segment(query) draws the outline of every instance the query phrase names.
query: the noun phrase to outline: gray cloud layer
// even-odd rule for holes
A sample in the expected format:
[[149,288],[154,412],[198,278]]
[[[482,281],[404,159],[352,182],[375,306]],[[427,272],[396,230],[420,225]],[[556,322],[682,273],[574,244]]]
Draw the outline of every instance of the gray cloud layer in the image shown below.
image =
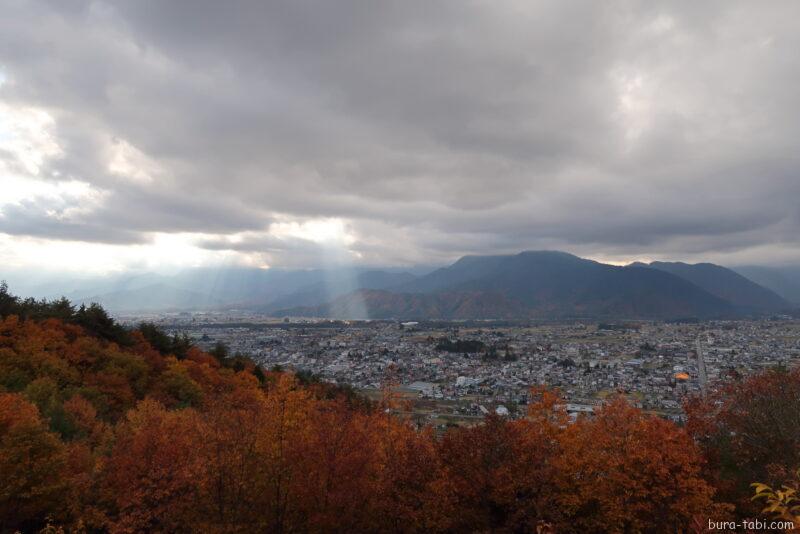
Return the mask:
[[[294,219],[342,217],[357,240],[351,246],[366,263],[435,262],[466,254],[548,247],[610,257],[639,255],[762,261],[800,260],[800,164],[797,147],[800,140],[800,36],[795,27],[800,10],[797,2],[488,2],[370,1],[224,2],[213,1],[31,2],[4,0],[0,20],[0,65],[7,78],[0,99],[10,105],[44,108],[53,116],[60,155],[49,160],[40,175],[83,180],[104,193],[100,204],[61,222],[40,206],[25,202],[3,210],[0,233],[116,243],[145,242],[151,232],[195,232],[213,235],[197,244],[210,249],[263,250],[274,263],[285,263],[308,244],[280,243],[264,232],[277,215]],[[109,151],[123,140],[159,170],[144,183],[108,169]],[[229,238],[246,231],[245,241]]]

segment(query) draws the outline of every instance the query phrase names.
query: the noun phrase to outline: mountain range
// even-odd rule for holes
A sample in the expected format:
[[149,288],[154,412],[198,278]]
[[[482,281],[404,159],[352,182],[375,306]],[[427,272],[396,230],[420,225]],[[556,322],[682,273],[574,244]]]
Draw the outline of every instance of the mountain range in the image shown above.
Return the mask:
[[787,301],[773,292],[724,267],[708,264],[693,265],[677,263],[632,264],[624,267],[605,264],[558,251],[527,251],[515,255],[493,256],[467,256],[448,266],[400,285],[379,291],[356,291],[320,305],[277,310],[275,314],[346,318],[467,319],[516,319],[639,318],[658,319],[735,317],[748,314],[778,312],[792,307]]
[[800,296],[800,271],[750,267],[733,270],[709,263],[691,264],[675,262],[634,263],[626,266],[609,265],[558,251],[528,251],[513,255],[465,256],[448,266],[433,270],[342,268],[294,270],[233,267],[188,269],[171,275],[149,273],[93,279],[89,277],[25,288],[31,296],[53,298],[64,295],[75,303],[99,302],[115,313],[155,311],[244,309],[276,316],[326,317],[356,319],[527,319],[626,318],[633,319],[724,318],[778,313],[795,308]]

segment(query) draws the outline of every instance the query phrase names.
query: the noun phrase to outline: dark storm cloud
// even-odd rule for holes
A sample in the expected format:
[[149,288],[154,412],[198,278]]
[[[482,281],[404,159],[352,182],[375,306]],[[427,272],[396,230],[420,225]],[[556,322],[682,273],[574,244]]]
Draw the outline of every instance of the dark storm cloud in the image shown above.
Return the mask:
[[267,223],[268,219],[227,198],[217,200],[193,196],[190,190],[173,192],[152,188],[146,189],[139,187],[121,186],[98,199],[69,196],[55,200],[51,198],[36,198],[0,207],[0,232],[15,235],[26,235],[50,239],[115,244],[143,243],[151,241],[149,234],[157,232],[194,232],[198,231],[224,233],[235,232],[256,228]]
[[[797,199],[800,195],[800,163],[796,154],[800,125],[796,95],[800,93],[800,37],[794,27],[800,6],[791,1],[760,4],[745,2],[377,2],[358,1],[240,2],[143,0],[135,2],[5,2],[0,26],[0,66],[8,80],[0,89],[0,103],[45,109],[55,120],[53,135],[62,152],[44,163],[39,178],[83,180],[105,194],[101,203],[62,224],[28,203],[4,209],[0,232],[106,242],[144,241],[152,231],[214,234],[198,244],[204,248],[272,253],[278,263],[317,245],[281,241],[264,233],[275,216],[303,219],[336,217],[346,220],[356,240],[351,248],[370,263],[443,261],[464,253],[508,252],[528,248],[561,248],[585,254],[709,257],[730,253],[745,256],[764,244],[800,253]],[[110,172],[109,163],[121,143],[134,149],[131,164]],[[153,168],[147,180],[125,175],[140,167]]]
[[117,225],[147,232],[167,231],[178,232],[191,232],[199,230],[215,233],[228,233],[257,228],[269,222],[268,218],[227,196],[215,199],[210,196],[198,195],[188,186],[181,190],[163,190],[158,187],[150,186],[146,188],[138,187],[121,187],[114,191],[113,196],[99,208],[90,214],[90,218],[112,221]]

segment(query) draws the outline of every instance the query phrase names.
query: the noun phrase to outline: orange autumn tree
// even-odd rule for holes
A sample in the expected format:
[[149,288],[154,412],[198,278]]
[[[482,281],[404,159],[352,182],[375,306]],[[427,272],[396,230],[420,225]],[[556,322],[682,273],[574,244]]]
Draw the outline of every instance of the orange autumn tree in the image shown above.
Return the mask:
[[687,429],[701,447],[709,462],[704,476],[715,485],[723,499],[736,505],[739,517],[752,516],[760,512],[761,504],[751,502],[751,483],[757,482],[778,487],[787,481],[800,463],[800,368],[790,369],[775,368],[745,379],[735,378],[705,398],[699,397],[690,399],[685,406],[688,417]]
[[297,499],[302,502],[307,518],[303,528],[311,532],[323,532],[327,529],[345,532],[355,532],[367,530],[377,493],[378,479],[378,466],[374,452],[375,428],[373,420],[368,414],[352,411],[341,400],[319,406],[309,424],[311,428],[301,446],[302,471],[299,478]]
[[311,429],[309,420],[314,417],[317,406],[308,392],[296,387],[292,377],[280,375],[270,390],[258,399],[259,406],[251,449],[256,453],[255,461],[250,464],[251,471],[249,481],[242,490],[241,497],[244,501],[243,513],[250,516],[250,520],[256,529],[285,533],[300,524],[305,514],[302,500],[300,499],[304,458],[304,447]]
[[436,447],[434,435],[430,427],[418,431],[410,422],[379,412],[372,414],[370,424],[376,469],[376,489],[370,516],[371,529],[386,532],[436,532],[444,530],[452,513],[444,486],[446,482]]
[[259,438],[258,434],[263,425],[264,405],[263,395],[255,388],[236,387],[209,402],[205,416],[206,425],[204,429],[203,445],[197,452],[205,466],[203,502],[198,508],[198,513],[206,513],[204,521],[224,531],[236,531],[236,525],[255,525],[261,518],[261,512],[253,506],[261,490],[258,464],[261,460],[260,452],[256,445]]
[[67,459],[64,445],[55,434],[49,431],[40,417],[37,408],[18,394],[0,393],[0,532],[12,532],[18,529],[27,529],[36,525],[35,519],[47,515],[64,519],[67,503],[65,496],[69,491],[66,472]]
[[556,434],[549,423],[519,421],[512,423],[496,415],[490,415],[483,424],[466,429],[453,429],[442,438],[439,449],[453,506],[451,523],[454,529],[460,531],[474,529],[501,531],[532,531],[540,520],[557,515],[553,506],[553,472],[550,463],[557,447]]
[[563,519],[559,522],[562,529],[586,532],[616,532],[677,531],[686,528],[695,516],[708,516],[714,508],[712,498],[714,490],[701,476],[702,457],[698,448],[684,431],[670,422],[643,413],[620,397],[599,409],[593,418],[579,418],[574,424],[566,426],[559,437],[560,450],[554,461],[557,473],[558,499]]
[[193,530],[202,487],[202,456],[196,454],[202,445],[203,422],[194,410],[169,411],[155,401],[145,400],[127,414],[126,420],[120,423],[116,430],[116,441],[110,456],[104,465],[102,479],[103,497],[111,517],[107,526],[111,532],[177,532],[183,530]]
[[533,393],[539,400],[532,405],[527,419],[513,422],[492,416],[483,425],[448,432],[441,441],[440,449],[454,503],[452,529],[459,531],[474,529],[503,532],[532,531],[549,524],[558,532],[640,532],[687,529],[695,517],[725,512],[713,503],[713,488],[701,478],[702,455],[687,433],[672,423],[646,414],[619,397],[598,411],[595,417],[583,417],[570,424],[554,393],[539,389]]

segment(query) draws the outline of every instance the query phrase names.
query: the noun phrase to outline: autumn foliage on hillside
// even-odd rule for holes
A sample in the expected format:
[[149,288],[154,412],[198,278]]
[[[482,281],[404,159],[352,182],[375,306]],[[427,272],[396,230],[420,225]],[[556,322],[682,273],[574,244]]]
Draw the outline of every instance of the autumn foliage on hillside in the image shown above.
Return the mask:
[[687,403],[688,422],[687,429],[701,447],[706,458],[705,476],[718,490],[718,497],[734,504],[741,516],[754,516],[764,507],[762,502],[752,502],[751,484],[757,482],[778,486],[792,480],[794,474],[800,465],[800,368],[790,369],[775,368],[746,379],[738,378],[730,381],[705,398],[696,398]]
[[687,532],[710,516],[723,517],[730,510],[719,502],[700,445],[685,430],[630,406],[621,398],[608,403],[596,416],[569,423],[553,391],[537,390],[527,418],[515,421],[490,416],[483,425],[451,430],[439,437],[392,414],[390,403],[355,402],[352,396],[324,384],[304,384],[291,373],[264,372],[249,362],[216,357],[190,346],[168,343],[147,328],[126,333],[125,346],[67,319],[26,319],[8,314],[0,323],[0,532],[37,532],[49,522],[75,532],[542,532]]

